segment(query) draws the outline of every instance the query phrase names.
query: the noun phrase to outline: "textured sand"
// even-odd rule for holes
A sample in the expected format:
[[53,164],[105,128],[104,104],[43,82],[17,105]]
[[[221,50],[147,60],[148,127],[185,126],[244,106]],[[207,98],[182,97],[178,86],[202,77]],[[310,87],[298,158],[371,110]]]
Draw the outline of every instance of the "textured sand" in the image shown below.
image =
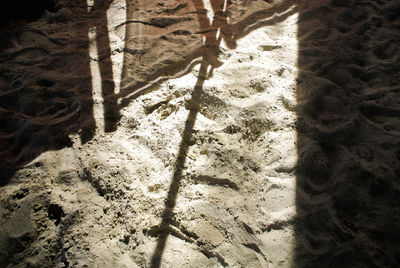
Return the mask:
[[217,9],[224,1],[175,0],[161,1],[59,1],[56,5],[56,12],[46,12],[39,20],[24,24],[1,33],[11,37],[0,53],[0,161],[2,184],[0,194],[0,266],[9,267],[351,267],[394,267],[398,265],[399,243],[400,112],[399,53],[400,1],[315,0],[311,1],[233,1],[225,7],[227,17]]

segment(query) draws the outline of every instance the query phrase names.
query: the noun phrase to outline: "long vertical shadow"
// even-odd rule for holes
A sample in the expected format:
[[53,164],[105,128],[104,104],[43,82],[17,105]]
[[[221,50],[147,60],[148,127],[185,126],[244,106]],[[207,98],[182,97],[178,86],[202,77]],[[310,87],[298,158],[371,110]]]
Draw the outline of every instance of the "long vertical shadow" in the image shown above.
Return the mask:
[[169,234],[169,230],[173,217],[173,210],[175,206],[182,176],[182,172],[186,159],[187,152],[189,147],[195,122],[199,109],[204,82],[208,75],[208,68],[210,67],[210,73],[212,73],[214,67],[220,66],[223,63],[218,61],[217,55],[221,40],[221,36],[217,37],[217,31],[226,21],[226,11],[223,11],[225,0],[218,0],[210,2],[215,13],[213,21],[210,25],[206,16],[206,11],[201,1],[195,0],[193,2],[197,12],[200,24],[200,30],[204,31],[205,41],[205,49],[202,62],[199,69],[198,78],[193,91],[192,96],[188,106],[190,110],[182,136],[182,140],[180,144],[178,154],[175,165],[171,184],[168,192],[159,232],[160,232],[157,244],[151,260],[151,267],[159,267]]
[[190,145],[190,141],[192,137],[193,129],[199,109],[199,105],[205,77],[207,76],[207,70],[209,66],[204,60],[200,66],[199,77],[194,88],[191,99],[189,103],[190,111],[185,123],[185,127],[182,134],[182,140],[179,147],[178,154],[175,164],[174,171],[166,200],[159,231],[159,236],[157,244],[151,260],[151,267],[160,267],[161,259],[169,234],[169,227],[171,224],[173,217],[173,212],[180,186],[182,176],[182,172],[186,159],[187,152]]
[[295,267],[400,267],[400,230],[398,226],[400,219],[400,192],[399,188],[400,168],[400,106],[398,101],[400,97],[400,58],[398,54],[400,50],[400,3],[396,1],[315,0],[311,1],[299,1],[298,38],[299,49],[298,66],[299,70],[297,90],[298,112],[297,126],[298,136],[298,158],[296,204],[297,210]]
[[[162,257],[170,231],[170,226],[173,220],[174,213],[173,212],[180,186],[182,175],[182,171],[186,160],[186,156],[190,143],[195,122],[199,109],[204,81],[206,77],[212,74],[213,68],[218,67],[223,64],[217,58],[219,52],[221,39],[224,38],[230,48],[235,48],[237,39],[246,35],[253,30],[263,26],[269,25],[282,20],[297,10],[289,8],[293,6],[293,1],[282,1],[273,9],[266,11],[264,10],[253,14],[240,23],[232,25],[227,25],[227,16],[229,13],[230,1],[226,1],[221,0],[215,1],[211,0],[211,4],[214,11],[214,19],[210,26],[203,3],[201,0],[192,0],[199,18],[200,32],[204,34],[205,40],[205,44],[202,52],[203,60],[200,67],[199,74],[189,106],[190,110],[182,136],[182,140],[179,149],[170,186],[165,204],[165,208],[162,216],[162,220],[158,229],[159,237],[151,261],[151,267],[160,267]],[[220,36],[216,35],[220,29]],[[283,12],[279,15],[275,16],[273,15]],[[252,24],[248,28],[248,23]],[[223,12],[224,4],[226,5]]]

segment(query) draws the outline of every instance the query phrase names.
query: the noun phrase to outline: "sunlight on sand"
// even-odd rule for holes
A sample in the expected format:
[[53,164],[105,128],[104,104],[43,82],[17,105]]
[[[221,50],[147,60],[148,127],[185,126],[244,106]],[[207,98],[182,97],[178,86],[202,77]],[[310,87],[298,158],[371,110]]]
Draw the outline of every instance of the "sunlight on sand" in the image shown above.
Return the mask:
[[[294,126],[296,116],[293,108],[296,104],[297,50],[297,13],[282,22],[255,30],[237,42],[237,49],[230,50],[223,41],[219,58],[224,64],[216,69],[208,68],[210,75],[204,82],[203,91],[204,97],[194,127],[194,133],[207,133],[219,140],[228,159],[236,154],[255,163],[257,170],[254,174],[242,173],[226,164],[223,159],[216,159],[212,157],[213,146],[197,143],[188,148],[187,167],[183,172],[186,179],[203,181],[215,177],[215,183],[223,182],[242,189],[238,192],[226,192],[201,183],[191,184],[184,182],[179,191],[174,212],[180,214],[199,205],[190,198],[198,196],[195,200],[202,200],[215,210],[220,204],[228,210],[243,210],[239,214],[255,230],[262,229],[264,225],[288,224],[279,230],[263,231],[254,234],[252,239],[256,239],[262,254],[270,265],[274,263],[287,267],[291,265],[295,240],[292,223],[295,216],[295,180],[293,169],[297,162],[296,139],[297,135]],[[126,19],[126,1],[113,1],[114,8],[119,5],[120,16],[107,16],[112,55],[113,75],[116,87],[115,93],[119,93],[123,61],[123,53],[125,34],[125,25],[120,26]],[[178,265],[185,262],[182,258],[190,257],[193,261],[199,258],[194,247],[169,234],[161,264],[166,265]],[[89,33],[92,80],[95,118],[100,121],[104,119],[102,107],[100,74],[97,58],[96,29],[92,28]],[[193,90],[199,75],[199,63],[188,74],[159,83],[157,81],[149,82],[160,85],[158,92],[176,91],[177,99],[180,91]],[[162,112],[161,121],[157,123],[165,131],[179,122],[185,122],[189,110],[179,109],[180,101],[171,99],[168,104],[169,110]],[[228,254],[230,245],[224,243],[223,235],[216,231],[213,221],[199,222],[195,220],[194,230],[204,230],[199,236],[216,244],[224,254]],[[149,188],[143,188],[148,194],[149,198],[166,198],[165,192],[156,190],[165,183],[160,177],[149,180]],[[226,131],[232,126],[238,124],[240,120],[251,120],[244,123],[249,130],[247,137]],[[146,153],[129,149],[130,143],[123,139],[119,139],[120,145],[133,155]],[[144,124],[143,129],[138,132],[143,137],[152,137],[152,128]],[[152,92],[138,99],[157,99],[160,93]],[[210,3],[206,0],[205,7],[209,9],[208,16],[212,20],[213,16]],[[237,256],[238,262],[243,261],[251,263],[247,255]],[[235,230],[239,227],[232,222],[223,228]],[[104,122],[97,122],[98,129],[103,129]],[[129,106],[122,113],[129,117]],[[217,221],[219,215],[210,215],[209,220],[214,217]],[[147,164],[151,166],[152,161],[150,156]],[[178,139],[174,143],[178,150]],[[221,235],[221,240],[213,241]],[[239,237],[237,243],[242,243]]]

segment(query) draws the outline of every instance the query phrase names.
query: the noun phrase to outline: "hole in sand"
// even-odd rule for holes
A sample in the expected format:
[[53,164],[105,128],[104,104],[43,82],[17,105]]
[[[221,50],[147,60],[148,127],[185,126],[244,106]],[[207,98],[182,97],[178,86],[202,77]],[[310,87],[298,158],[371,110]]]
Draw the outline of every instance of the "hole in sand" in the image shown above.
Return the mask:
[[61,206],[60,206],[56,204],[50,204],[48,208],[48,217],[53,220],[55,221],[55,225],[57,225],[61,222],[61,218],[65,216],[65,214]]

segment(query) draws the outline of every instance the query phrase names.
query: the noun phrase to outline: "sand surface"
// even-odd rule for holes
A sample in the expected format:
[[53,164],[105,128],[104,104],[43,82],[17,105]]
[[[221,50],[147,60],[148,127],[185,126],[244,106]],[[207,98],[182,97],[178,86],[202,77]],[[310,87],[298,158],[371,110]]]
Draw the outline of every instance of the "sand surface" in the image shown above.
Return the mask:
[[400,2],[363,0],[261,1],[168,0],[164,1],[99,1],[57,0],[54,8],[32,21],[13,20],[2,30],[1,36],[7,36],[0,44],[0,267],[395,267],[400,265],[400,183]]

